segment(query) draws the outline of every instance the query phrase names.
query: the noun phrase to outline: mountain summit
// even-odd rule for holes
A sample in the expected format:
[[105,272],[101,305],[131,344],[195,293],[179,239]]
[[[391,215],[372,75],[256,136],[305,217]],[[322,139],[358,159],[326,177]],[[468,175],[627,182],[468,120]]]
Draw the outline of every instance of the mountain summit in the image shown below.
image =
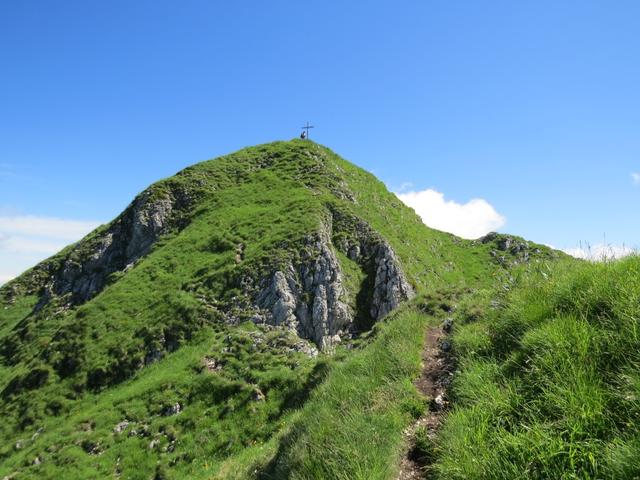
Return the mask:
[[[162,258],[178,263],[169,285],[157,281],[149,282],[150,291],[159,290],[165,295],[173,291],[186,292],[229,321],[238,322],[249,319],[257,323],[286,326],[324,349],[377,320],[415,294],[392,247],[361,215],[356,184],[364,174],[313,142],[294,141],[243,150],[236,154],[196,165],[152,186],[140,194],[120,216],[54,258],[41,264],[12,285],[12,291],[20,292],[20,284],[39,296],[35,311],[48,307],[67,309],[86,303],[126,276],[136,276],[151,259]],[[401,208],[400,202],[388,194],[386,199],[393,208]]]
[[209,466],[219,473],[254,449],[276,445],[285,425],[333,367],[377,342],[376,326],[402,304],[418,295],[428,311],[450,311],[446,300],[428,303],[423,296],[446,286],[447,298],[470,290],[525,263],[558,257],[558,253],[514,237],[492,234],[479,241],[468,241],[427,228],[416,214],[371,175],[311,141],[294,140],[258,146],[194,165],[145,189],[117,218],[0,288],[0,408],[4,421],[1,427],[0,474],[12,478],[160,478],[209,477]]

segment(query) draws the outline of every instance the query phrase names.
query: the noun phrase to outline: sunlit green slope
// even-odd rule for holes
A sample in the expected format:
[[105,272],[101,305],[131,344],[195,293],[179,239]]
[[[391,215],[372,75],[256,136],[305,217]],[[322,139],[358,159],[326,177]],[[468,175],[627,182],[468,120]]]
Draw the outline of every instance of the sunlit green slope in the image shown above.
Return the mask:
[[[482,287],[508,282],[512,268],[557,258],[557,253],[514,237],[493,236],[473,243],[428,228],[374,177],[316,143],[295,140],[253,147],[187,168],[175,176],[156,183],[140,194],[120,217],[0,288],[0,478],[129,478],[134,479],[232,476],[276,468],[296,476],[291,466],[268,465],[277,453],[288,459],[286,437],[293,424],[300,435],[337,435],[330,423],[315,431],[308,422],[323,422],[343,406],[324,401],[333,389],[341,395],[346,387],[358,389],[364,397],[341,400],[353,406],[354,428],[366,421],[371,391],[379,392],[380,420],[389,435],[353,447],[364,460],[352,463],[362,471],[390,475],[403,429],[422,404],[410,385],[418,365],[424,326],[452,305],[453,299]],[[369,456],[378,449],[384,466],[369,464]],[[393,324],[396,313],[385,314],[413,296],[396,314],[406,320]],[[310,450],[310,454],[332,461],[328,452]]]

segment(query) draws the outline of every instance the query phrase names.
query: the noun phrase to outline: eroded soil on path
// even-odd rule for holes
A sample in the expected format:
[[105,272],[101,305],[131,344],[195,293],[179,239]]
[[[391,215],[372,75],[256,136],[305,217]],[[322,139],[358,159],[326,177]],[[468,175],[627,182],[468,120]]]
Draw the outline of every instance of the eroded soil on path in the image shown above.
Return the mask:
[[446,392],[453,373],[453,363],[450,355],[451,345],[446,337],[451,327],[451,320],[446,320],[441,326],[429,327],[425,333],[426,337],[422,357],[422,371],[420,376],[414,383],[419,392],[430,400],[428,409],[418,420],[405,431],[408,449],[401,461],[399,473],[396,480],[414,480],[426,478],[429,468],[428,462],[416,444],[416,431],[424,429],[428,438],[433,441],[440,426],[448,404]]

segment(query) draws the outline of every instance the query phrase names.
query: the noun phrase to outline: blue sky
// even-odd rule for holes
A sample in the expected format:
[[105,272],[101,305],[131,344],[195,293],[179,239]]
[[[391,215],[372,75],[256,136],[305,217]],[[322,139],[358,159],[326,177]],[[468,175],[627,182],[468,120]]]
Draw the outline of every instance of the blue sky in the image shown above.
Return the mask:
[[413,192],[416,209],[458,224],[446,228],[464,230],[471,219],[529,239],[567,249],[582,242],[640,245],[640,226],[638,211],[640,160],[640,34],[640,1],[446,1],[263,2],[159,1],[59,2],[6,0],[0,6],[0,283],[99,223],[113,219],[145,186],[190,164],[254,144],[295,137],[306,119],[316,124],[311,137],[380,177],[393,191]]

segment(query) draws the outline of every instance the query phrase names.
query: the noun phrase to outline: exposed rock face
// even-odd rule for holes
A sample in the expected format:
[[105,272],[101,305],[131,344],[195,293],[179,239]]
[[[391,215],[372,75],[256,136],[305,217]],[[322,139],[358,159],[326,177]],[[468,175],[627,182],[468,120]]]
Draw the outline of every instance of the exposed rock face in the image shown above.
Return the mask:
[[276,271],[257,298],[257,305],[266,311],[266,321],[275,325],[285,325],[294,330],[302,337],[313,340],[320,348],[326,348],[334,343],[353,318],[348,307],[342,300],[345,294],[341,268],[326,236],[322,236],[310,244],[311,251],[319,253],[315,259],[311,255],[295,268],[292,264],[284,271]]
[[399,263],[394,252],[388,244],[382,243],[378,247],[375,259],[375,279],[371,309],[371,317],[377,320],[384,316],[399,305],[404,300],[413,296],[414,294],[413,290],[409,284],[400,268]]
[[[275,325],[284,325],[296,331],[300,337],[312,340],[323,350],[341,341],[341,336],[354,330],[355,311],[345,303],[346,293],[342,269],[329,234],[330,228],[324,226],[317,235],[310,239],[304,249],[306,253],[297,265],[289,264],[286,268],[278,270],[261,282],[262,286],[255,303],[264,312],[256,319]],[[369,314],[373,320],[378,320],[395,308],[403,301],[412,297],[414,293],[400,267],[397,257],[389,245],[375,236],[367,226],[354,235],[355,245],[348,242],[340,245],[342,252],[361,265],[373,279],[373,290],[369,307]],[[361,222],[359,226],[367,225]]]
[[50,271],[46,282],[43,286],[44,292],[39,304],[40,308],[55,295],[60,296],[71,294],[68,301],[73,304],[78,304],[86,301],[97,294],[106,285],[109,274],[127,269],[148,252],[160,236],[176,225],[175,218],[177,213],[183,212],[191,205],[191,200],[186,194],[178,192],[169,193],[163,198],[152,198],[151,191],[145,191],[135,199],[127,209],[102,232],[91,238],[79,242],[57,266],[45,265]]
[[145,254],[160,234],[164,232],[167,223],[173,209],[173,203],[171,198],[167,198],[159,199],[153,202],[145,202],[144,198],[135,203],[132,214],[132,220],[129,231],[129,239],[125,254],[129,260],[134,260]]
[[[284,325],[292,329],[297,329],[297,320],[295,316],[295,312],[297,304],[296,298],[297,286],[293,267],[290,266],[287,276],[283,271],[276,271],[271,279],[265,282],[266,284],[258,296],[256,302],[258,307],[269,310],[270,316],[268,323],[278,326]],[[256,317],[256,321],[264,320],[264,316],[260,315]]]

